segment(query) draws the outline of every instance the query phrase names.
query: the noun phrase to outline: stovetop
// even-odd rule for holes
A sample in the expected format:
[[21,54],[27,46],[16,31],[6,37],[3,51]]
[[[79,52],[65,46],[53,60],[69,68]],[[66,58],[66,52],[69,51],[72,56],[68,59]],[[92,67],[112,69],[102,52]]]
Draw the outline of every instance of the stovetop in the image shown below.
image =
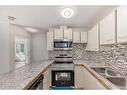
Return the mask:
[[74,70],[74,63],[72,59],[72,56],[68,56],[64,54],[65,55],[61,54],[63,55],[60,55],[56,57],[55,58],[55,59],[52,65],[52,69],[55,70]]

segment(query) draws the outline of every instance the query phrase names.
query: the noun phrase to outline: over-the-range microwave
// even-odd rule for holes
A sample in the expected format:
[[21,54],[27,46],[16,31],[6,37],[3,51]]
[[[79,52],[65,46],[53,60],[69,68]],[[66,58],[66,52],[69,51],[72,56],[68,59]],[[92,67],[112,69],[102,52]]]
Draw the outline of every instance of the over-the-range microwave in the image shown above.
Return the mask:
[[64,39],[62,40],[54,40],[54,49],[57,50],[72,50],[72,46],[73,44],[72,40]]

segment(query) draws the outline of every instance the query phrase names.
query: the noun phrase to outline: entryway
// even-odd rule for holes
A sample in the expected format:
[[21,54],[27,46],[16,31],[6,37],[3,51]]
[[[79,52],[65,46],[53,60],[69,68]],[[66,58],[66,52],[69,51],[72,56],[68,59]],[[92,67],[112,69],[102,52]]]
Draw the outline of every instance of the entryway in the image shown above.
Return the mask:
[[30,61],[30,43],[29,39],[21,36],[15,36],[15,67],[16,69],[25,65],[29,63]]

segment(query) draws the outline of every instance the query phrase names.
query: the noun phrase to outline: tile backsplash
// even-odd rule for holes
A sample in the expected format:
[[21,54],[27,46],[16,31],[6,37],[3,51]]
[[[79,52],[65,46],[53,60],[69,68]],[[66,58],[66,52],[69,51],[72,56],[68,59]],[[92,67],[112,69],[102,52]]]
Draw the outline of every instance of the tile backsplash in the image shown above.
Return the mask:
[[49,51],[49,59],[53,59],[56,57],[54,56],[59,56],[59,54],[66,54],[73,57],[73,59],[83,59],[84,58],[85,50],[86,45],[84,44],[73,44],[73,48],[72,51],[57,51],[59,50],[55,51]]
[[72,51],[49,51],[49,59],[53,59],[56,57],[54,56],[59,56],[59,54],[66,54],[70,56],[72,56],[72,58],[76,60],[81,60],[79,59],[83,60],[83,59],[87,60],[91,60],[96,62],[100,61],[98,60],[99,56],[99,52],[87,51],[85,51],[86,45],[87,44],[73,44],[73,48]]
[[73,46],[73,50],[71,51],[50,51],[49,54],[49,59],[54,59],[55,57],[56,56],[57,56],[62,53],[63,54],[67,54],[73,57],[73,59],[77,59],[77,60],[79,59],[84,60],[82,59],[89,60],[99,63],[102,63],[107,65],[107,64],[111,65],[121,72],[125,75],[127,76],[127,45],[118,45],[117,47],[115,46],[101,46],[100,51],[85,51],[86,44],[74,44]]
[[109,64],[113,66],[115,68],[121,72],[126,76],[127,76],[127,45],[118,45],[117,47],[115,46],[110,47],[110,49],[101,50],[99,54],[100,54],[99,57],[100,55],[100,59],[99,60],[105,64]]

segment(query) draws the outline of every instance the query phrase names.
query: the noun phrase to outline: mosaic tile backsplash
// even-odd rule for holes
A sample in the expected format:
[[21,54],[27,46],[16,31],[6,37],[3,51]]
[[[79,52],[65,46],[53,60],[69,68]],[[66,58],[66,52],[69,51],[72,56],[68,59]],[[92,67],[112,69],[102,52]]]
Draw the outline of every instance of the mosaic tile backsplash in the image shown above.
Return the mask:
[[74,44],[73,46],[73,50],[71,51],[50,51],[49,54],[49,59],[53,59],[60,54],[67,54],[73,57],[73,59],[78,59],[76,60],[80,59],[83,60],[81,59],[89,60],[100,63],[107,64],[108,64],[114,67],[122,73],[127,76],[127,45],[118,45],[117,47],[115,46],[101,46],[100,51],[85,51],[85,49],[86,45],[84,44]]

